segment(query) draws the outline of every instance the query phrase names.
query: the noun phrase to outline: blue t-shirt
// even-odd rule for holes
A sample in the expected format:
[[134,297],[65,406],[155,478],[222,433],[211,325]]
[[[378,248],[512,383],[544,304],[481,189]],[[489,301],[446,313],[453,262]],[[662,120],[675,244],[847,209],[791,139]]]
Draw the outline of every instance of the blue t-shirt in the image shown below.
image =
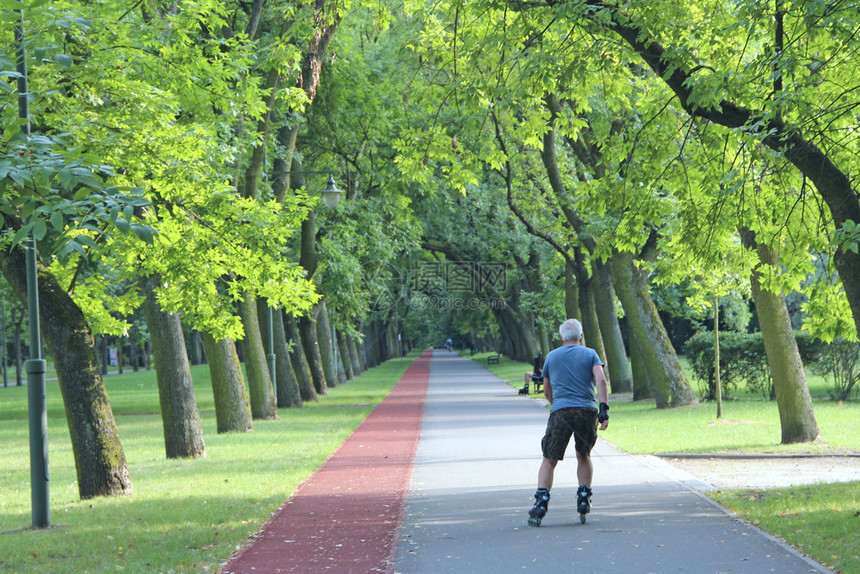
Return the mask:
[[544,364],[543,377],[549,379],[552,388],[553,400],[551,411],[569,407],[586,407],[597,408],[593,372],[593,366],[598,365],[605,365],[593,349],[577,344],[569,344],[555,349],[548,354]]

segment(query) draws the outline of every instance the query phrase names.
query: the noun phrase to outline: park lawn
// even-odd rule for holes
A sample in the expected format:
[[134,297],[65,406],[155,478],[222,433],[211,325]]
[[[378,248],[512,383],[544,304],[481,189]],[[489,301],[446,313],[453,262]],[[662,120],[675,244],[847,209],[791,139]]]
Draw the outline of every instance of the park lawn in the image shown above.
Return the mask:
[[[780,424],[776,402],[763,400],[758,393],[739,388],[723,405],[723,416],[717,420],[715,402],[703,402],[698,405],[658,410],[652,400],[631,402],[629,397],[610,397],[610,427],[600,436],[625,451],[634,454],[702,453],[839,454],[860,452],[860,401],[837,402],[827,399],[827,384],[821,377],[806,373],[822,440],[814,444],[780,445]],[[844,574],[860,574],[860,538],[857,534],[860,523],[860,482],[853,482],[763,490],[712,491],[707,493],[713,499],[770,533],[780,537],[802,552]],[[486,367],[515,388],[522,388],[523,374],[532,366],[502,357],[499,364]],[[487,366],[484,355],[475,355],[481,364]]]
[[857,532],[860,527],[860,482],[840,483],[799,486],[769,490],[756,490],[716,491],[709,493],[713,499],[763,529],[782,538],[802,552],[809,555],[834,570],[843,574],[860,574],[860,537]]
[[191,367],[206,441],[206,457],[193,460],[166,460],[154,371],[107,376],[106,381],[135,491],[127,496],[79,500],[69,437],[57,382],[48,382],[50,488],[51,528],[35,531],[31,529],[26,388],[0,388],[0,434],[3,444],[0,472],[0,572],[38,573],[165,572],[202,574],[216,571],[333,452],[334,452],[394,386],[418,352],[403,359],[394,359],[374,368],[301,409],[281,409],[276,421],[254,421],[254,432],[217,435],[209,372],[206,366]]

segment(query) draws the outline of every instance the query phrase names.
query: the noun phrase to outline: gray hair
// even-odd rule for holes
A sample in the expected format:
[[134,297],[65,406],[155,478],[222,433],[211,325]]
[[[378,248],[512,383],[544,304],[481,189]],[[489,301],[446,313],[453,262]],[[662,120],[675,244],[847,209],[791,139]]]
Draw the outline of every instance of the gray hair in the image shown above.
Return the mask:
[[559,328],[559,333],[563,342],[579,341],[583,333],[582,323],[576,319],[567,319]]

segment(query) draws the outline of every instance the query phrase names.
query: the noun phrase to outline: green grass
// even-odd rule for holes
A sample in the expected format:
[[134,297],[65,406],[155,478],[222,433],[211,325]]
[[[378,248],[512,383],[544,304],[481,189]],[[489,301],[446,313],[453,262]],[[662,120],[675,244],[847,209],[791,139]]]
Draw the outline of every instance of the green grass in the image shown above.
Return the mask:
[[[827,399],[826,385],[820,377],[808,375],[810,390],[814,397],[814,407],[822,438],[817,444],[780,445],[781,434],[778,409],[775,401],[764,401],[758,394],[739,389],[734,398],[723,402],[723,417],[716,420],[716,405],[712,402],[701,402],[696,405],[671,409],[657,409],[652,400],[631,402],[629,396],[610,396],[610,426],[601,436],[627,452],[635,454],[736,452],[741,453],[792,453],[807,452],[823,454],[860,451],[860,402],[839,403]],[[531,370],[531,364],[516,362],[502,356],[498,365],[487,365],[485,353],[471,357],[517,389],[522,387],[524,373]]]
[[[671,409],[657,409],[653,400],[633,402],[628,397],[611,396],[610,426],[601,436],[625,451],[635,454],[685,453],[744,453],[794,454],[801,453],[834,454],[860,452],[860,402],[837,403],[827,399],[827,384],[820,377],[806,373],[822,440],[813,444],[780,445],[780,421],[776,403],[763,400],[760,395],[742,388],[734,392],[731,400],[724,401],[722,419],[716,419],[716,404],[711,402]],[[860,482],[767,490],[712,491],[708,494],[717,501],[763,529],[782,538],[806,554],[844,574],[860,574]],[[509,383],[512,388],[522,388],[523,373],[532,369],[529,364],[512,361],[503,357],[498,365],[486,366],[485,354],[473,357],[504,380],[515,379]]]
[[744,490],[712,493],[712,497],[720,503],[765,530],[782,538],[803,552],[812,556],[832,569],[843,574],[855,574],[860,573],[860,494],[860,482],[794,487],[763,491]]
[[166,460],[154,371],[107,376],[106,383],[134,485],[133,495],[80,501],[65,416],[56,381],[48,383],[51,528],[35,531],[31,529],[26,388],[0,388],[0,436],[4,447],[0,473],[0,572],[18,573],[172,572],[197,574],[217,571],[220,565],[326,460],[389,392],[417,353],[390,361],[333,390],[318,403],[307,403],[303,409],[281,409],[279,421],[254,421],[254,432],[217,435],[208,367],[192,367],[206,444],[206,458],[191,460]]

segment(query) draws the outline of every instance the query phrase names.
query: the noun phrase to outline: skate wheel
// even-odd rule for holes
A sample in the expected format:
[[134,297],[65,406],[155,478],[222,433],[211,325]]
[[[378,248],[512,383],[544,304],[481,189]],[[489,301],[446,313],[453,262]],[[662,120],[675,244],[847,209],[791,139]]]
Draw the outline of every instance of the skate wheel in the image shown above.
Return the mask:
[[586,514],[580,514],[580,518],[581,524],[585,524],[586,522]]
[[529,518],[528,522],[528,526],[539,527],[541,523],[541,519],[539,518]]

